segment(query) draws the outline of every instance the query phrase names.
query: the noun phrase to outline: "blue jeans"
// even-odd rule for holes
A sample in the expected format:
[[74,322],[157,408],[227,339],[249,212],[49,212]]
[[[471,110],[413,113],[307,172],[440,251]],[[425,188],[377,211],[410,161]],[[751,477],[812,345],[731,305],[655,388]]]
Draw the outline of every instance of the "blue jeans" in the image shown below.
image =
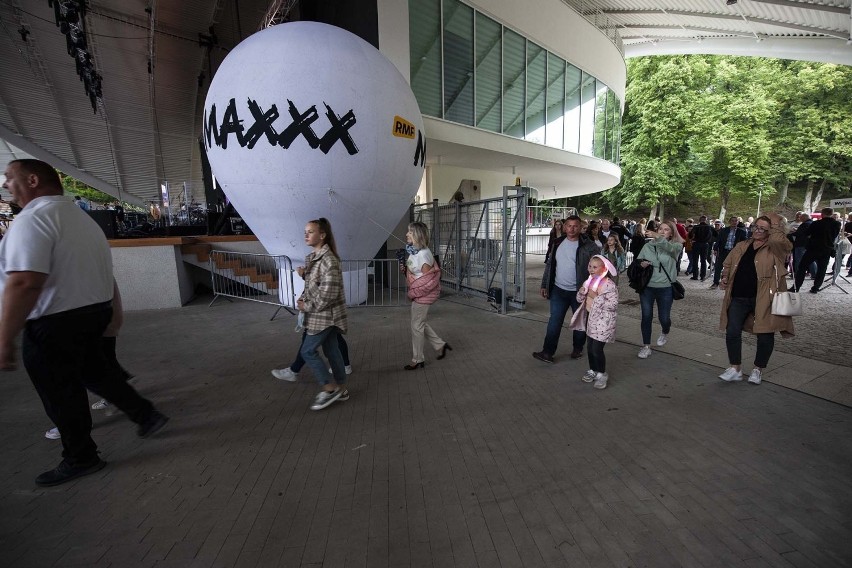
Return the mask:
[[[800,270],[800,266],[801,260],[804,255],[806,251],[806,247],[797,247],[793,249],[793,253],[794,263],[793,262],[794,273],[798,273]],[[817,273],[817,266],[816,262],[811,262],[810,266],[806,266],[802,272],[804,273],[806,271],[810,273],[812,277]]]
[[643,341],[643,345],[650,345],[654,303],[657,302],[658,314],[658,318],[662,327],[662,333],[668,334],[671,327],[671,310],[673,302],[673,296],[671,286],[668,286],[656,288],[648,286],[642,290],[640,294],[641,310],[641,330]]
[[[755,310],[756,298],[748,298],[732,297],[728,310],[728,320],[726,330],[726,345],[730,365],[741,365],[742,359],[742,332],[745,321]],[[754,366],[762,369],[766,368],[774,348],[774,332],[755,334],[757,339],[757,346],[754,362]]]
[[[577,292],[562,289],[554,285],[549,295],[550,305],[550,317],[548,323],[546,335],[544,342],[543,351],[552,357],[555,354],[566,315],[569,309],[573,312],[578,309],[579,305],[576,299]],[[573,347],[575,351],[582,351],[586,340],[586,333],[582,331],[573,331]]]
[[[343,361],[345,366],[349,366],[350,362],[348,350],[348,346],[342,333],[338,333],[337,337],[338,339],[338,344]],[[294,362],[289,367],[293,373],[298,373],[304,366],[306,362],[301,353],[301,345]],[[302,343],[304,343],[307,333],[303,331],[302,339]]]
[[306,334],[300,350],[301,355],[314,374],[319,384],[323,386],[330,382],[327,368],[318,354],[318,350],[321,345],[331,367],[334,380],[338,385],[344,385],[346,377],[343,359],[338,344],[339,328],[332,326],[315,335]]

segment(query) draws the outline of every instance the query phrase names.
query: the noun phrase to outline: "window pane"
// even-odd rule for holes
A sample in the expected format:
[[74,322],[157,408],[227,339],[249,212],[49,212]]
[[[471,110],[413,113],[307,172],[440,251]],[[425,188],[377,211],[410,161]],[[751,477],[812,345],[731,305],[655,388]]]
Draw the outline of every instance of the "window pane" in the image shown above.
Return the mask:
[[548,81],[546,102],[547,106],[546,115],[547,122],[545,144],[559,148],[563,148],[564,136],[563,128],[564,120],[565,78],[566,61],[548,52]]
[[587,155],[593,155],[593,146],[595,119],[595,111],[596,81],[594,77],[582,71],[581,98],[580,129],[580,140],[579,153]]
[[444,119],[473,126],[473,9],[455,0],[444,0]]
[[545,144],[545,100],[546,90],[547,52],[541,47],[529,41],[527,41],[527,79],[526,102],[526,140],[540,144]]
[[606,106],[608,87],[600,81],[596,81],[595,116],[594,156],[603,159],[605,155],[607,120]]
[[508,29],[504,29],[503,42],[504,46],[503,67],[503,133],[519,138],[524,138],[525,71],[526,56],[525,51],[525,39],[518,34]]
[[411,86],[423,114],[435,117],[442,117],[441,86],[440,19],[440,0],[410,0],[409,5],[410,66]]
[[565,139],[563,147],[566,150],[577,153],[579,152],[580,121],[581,99],[581,71],[572,65],[568,64],[566,75],[566,101],[565,124]]
[[609,90],[607,98],[607,129],[606,142],[605,159],[615,162],[615,144],[618,116],[617,98],[613,91]]
[[476,68],[475,72],[476,102],[476,127],[500,133],[501,125],[501,66],[502,44],[502,26],[489,18],[477,12],[476,16]]

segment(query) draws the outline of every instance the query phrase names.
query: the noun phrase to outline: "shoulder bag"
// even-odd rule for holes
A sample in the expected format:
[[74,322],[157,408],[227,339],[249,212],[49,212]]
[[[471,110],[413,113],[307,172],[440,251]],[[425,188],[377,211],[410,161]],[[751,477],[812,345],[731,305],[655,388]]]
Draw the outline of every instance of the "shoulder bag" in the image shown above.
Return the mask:
[[771,311],[772,315],[785,316],[798,316],[803,314],[803,308],[800,293],[788,291],[783,292],[779,291],[780,287],[777,266],[774,266],[776,284],[776,288],[772,298]]
[[670,281],[674,300],[682,300],[685,296],[685,290],[683,286],[680,282],[676,280],[672,280],[663,266],[660,262],[660,267],[669,280]]

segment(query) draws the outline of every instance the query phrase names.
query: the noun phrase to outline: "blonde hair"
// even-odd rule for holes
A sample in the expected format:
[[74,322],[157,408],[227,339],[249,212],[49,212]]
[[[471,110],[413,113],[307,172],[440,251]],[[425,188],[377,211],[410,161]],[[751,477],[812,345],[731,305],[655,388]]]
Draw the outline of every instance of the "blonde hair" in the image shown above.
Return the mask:
[[429,232],[427,226],[421,222],[413,222],[408,225],[408,231],[411,232],[414,244],[421,248],[428,248],[429,244]]
[[670,240],[677,243],[682,244],[684,243],[684,239],[680,235],[674,222],[670,220],[665,220],[660,223],[666,225],[670,228],[672,232],[672,236]]

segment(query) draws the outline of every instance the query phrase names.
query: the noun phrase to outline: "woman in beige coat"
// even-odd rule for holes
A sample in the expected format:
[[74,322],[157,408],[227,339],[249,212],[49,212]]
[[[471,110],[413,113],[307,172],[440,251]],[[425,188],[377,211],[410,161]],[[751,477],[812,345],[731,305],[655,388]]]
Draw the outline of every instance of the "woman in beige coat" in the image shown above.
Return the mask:
[[726,344],[730,366],[719,378],[728,382],[741,381],[743,377],[741,369],[742,347],[742,330],[757,335],[757,350],[752,371],[748,380],[751,384],[760,384],[763,370],[767,366],[774,347],[775,332],[781,332],[783,338],[795,334],[791,316],[778,316],[771,313],[773,293],[786,291],[786,258],[793,246],[786,237],[784,218],[776,214],[758,217],[752,226],[753,234],[751,238],[736,245],[725,259],[719,288],[725,291],[720,320],[720,328],[726,331]]

